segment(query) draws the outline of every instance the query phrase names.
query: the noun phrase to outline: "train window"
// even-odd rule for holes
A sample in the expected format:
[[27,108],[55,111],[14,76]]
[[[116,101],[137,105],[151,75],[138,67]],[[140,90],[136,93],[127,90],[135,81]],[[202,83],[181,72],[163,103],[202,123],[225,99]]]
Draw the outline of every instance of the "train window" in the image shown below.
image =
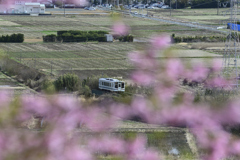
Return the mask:
[[124,83],[122,83],[122,88],[124,88]]
[[118,88],[118,84],[119,83],[115,82],[115,88]]
[[106,86],[110,86],[110,83],[106,82],[104,82],[105,87]]

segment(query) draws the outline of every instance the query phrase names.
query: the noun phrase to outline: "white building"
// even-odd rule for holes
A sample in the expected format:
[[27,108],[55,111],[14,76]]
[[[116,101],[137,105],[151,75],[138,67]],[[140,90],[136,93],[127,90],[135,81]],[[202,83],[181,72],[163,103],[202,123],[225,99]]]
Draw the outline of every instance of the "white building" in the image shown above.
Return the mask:
[[0,13],[13,13],[11,14],[18,13],[35,13],[33,14],[45,13],[45,6],[44,4],[36,3],[27,2],[19,0],[20,1],[15,1],[15,4],[9,4],[11,5],[7,4],[9,5],[4,4],[0,5]]
[[44,4],[36,3],[25,3],[24,8],[24,12],[27,13],[45,13],[45,5]]

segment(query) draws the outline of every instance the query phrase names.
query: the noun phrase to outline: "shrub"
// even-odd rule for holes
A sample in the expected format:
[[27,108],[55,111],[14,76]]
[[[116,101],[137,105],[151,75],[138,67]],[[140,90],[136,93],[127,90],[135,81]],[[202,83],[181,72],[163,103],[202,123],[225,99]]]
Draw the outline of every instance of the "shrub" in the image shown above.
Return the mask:
[[60,36],[63,34],[69,32],[67,31],[57,31],[57,35]]
[[46,79],[42,82],[41,87],[41,88],[45,93],[50,94],[51,94],[55,93],[55,89],[56,90],[54,85],[54,81],[50,79]]
[[97,34],[104,35],[105,34],[109,34],[109,32],[105,31],[97,31]]
[[80,93],[82,94],[87,98],[91,97],[92,96],[92,92],[89,86],[86,85],[80,88]]
[[80,82],[79,77],[77,75],[68,73],[69,74],[65,74],[59,77],[54,83],[55,86],[58,91],[67,89],[67,90],[71,91],[75,91],[78,90]]
[[172,35],[173,41],[176,43],[184,42],[188,42],[203,41],[212,42],[221,41],[225,41],[226,39],[226,37],[214,36],[208,36],[210,37],[202,36],[189,36],[181,37],[177,37],[174,35]]
[[124,42],[133,42],[134,37],[131,35],[127,35],[125,36],[119,37],[119,41]]
[[96,76],[88,77],[88,78],[83,80],[82,82],[82,86],[85,86],[86,85],[90,87],[90,89],[98,89],[99,83],[99,78],[106,78],[109,76],[105,75],[100,75]]
[[104,36],[100,36],[96,39],[100,42],[106,42],[107,40],[108,39]]
[[[46,42],[57,42],[55,41],[62,42],[81,42],[94,41],[105,42],[107,41],[105,36],[103,35],[109,33],[106,31],[78,31],[70,30],[68,31],[59,31],[58,30],[57,35],[51,35],[43,36],[43,41]],[[8,39],[7,37],[6,39]],[[0,40],[1,42],[1,38]],[[4,38],[5,40],[5,37]]]
[[22,34],[13,34],[9,36],[9,35],[4,36],[3,34],[0,38],[0,42],[9,43],[22,43],[24,40],[24,35]]
[[57,38],[58,37],[54,34],[49,35],[43,36],[43,42],[56,42]]
[[17,34],[16,39],[17,37],[17,42],[22,43],[24,40],[24,34]]

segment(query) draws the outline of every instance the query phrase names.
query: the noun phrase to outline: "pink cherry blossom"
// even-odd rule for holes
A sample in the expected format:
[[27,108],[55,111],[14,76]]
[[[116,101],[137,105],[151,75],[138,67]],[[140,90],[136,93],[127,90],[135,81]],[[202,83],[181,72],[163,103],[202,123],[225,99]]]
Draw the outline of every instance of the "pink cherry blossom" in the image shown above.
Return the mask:
[[157,64],[155,59],[152,57],[146,54],[144,54],[137,52],[133,52],[129,54],[129,58],[136,67],[136,68],[144,70],[143,69],[155,70],[157,68]]
[[151,73],[143,71],[136,71],[134,72],[133,72],[131,77],[133,81],[139,84],[147,86],[148,85],[152,85],[154,82],[155,77],[153,73]]
[[153,49],[163,49],[169,46],[171,42],[171,40],[170,36],[166,35],[159,35],[161,36],[156,36],[151,38],[150,43],[151,41],[151,47],[152,45]]
[[129,32],[130,28],[122,22],[120,21],[117,22],[116,21],[112,27],[112,30],[115,35],[121,35],[119,36],[127,35]]
[[182,75],[184,71],[184,69],[183,65],[180,60],[176,59],[171,59],[173,58],[169,59],[167,62],[166,68],[167,76],[168,74],[169,78],[171,78],[175,79],[180,77],[180,75]]
[[31,113],[36,113],[42,115],[47,115],[49,113],[52,106],[51,105],[45,98],[41,97],[25,96],[22,99],[22,105],[23,105],[25,110]]
[[118,138],[110,136],[106,136],[106,135],[100,138],[93,138],[89,140],[88,147],[94,151],[95,152],[105,153],[118,154],[122,154],[126,152],[126,143],[122,140]]

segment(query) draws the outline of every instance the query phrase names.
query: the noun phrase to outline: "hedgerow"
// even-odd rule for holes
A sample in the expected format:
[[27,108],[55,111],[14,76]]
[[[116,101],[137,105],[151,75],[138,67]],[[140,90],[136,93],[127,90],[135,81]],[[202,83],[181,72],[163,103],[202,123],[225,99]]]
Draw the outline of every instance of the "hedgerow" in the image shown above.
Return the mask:
[[69,31],[59,31],[58,30],[57,35],[51,34],[52,35],[43,36],[43,41],[46,42],[82,42],[93,41],[106,42],[106,37],[104,35],[109,33],[105,31],[77,31],[71,30]]
[[22,34],[13,34],[9,36],[9,35],[4,36],[3,34],[0,38],[0,42],[9,43],[22,43],[24,40],[24,35]]

